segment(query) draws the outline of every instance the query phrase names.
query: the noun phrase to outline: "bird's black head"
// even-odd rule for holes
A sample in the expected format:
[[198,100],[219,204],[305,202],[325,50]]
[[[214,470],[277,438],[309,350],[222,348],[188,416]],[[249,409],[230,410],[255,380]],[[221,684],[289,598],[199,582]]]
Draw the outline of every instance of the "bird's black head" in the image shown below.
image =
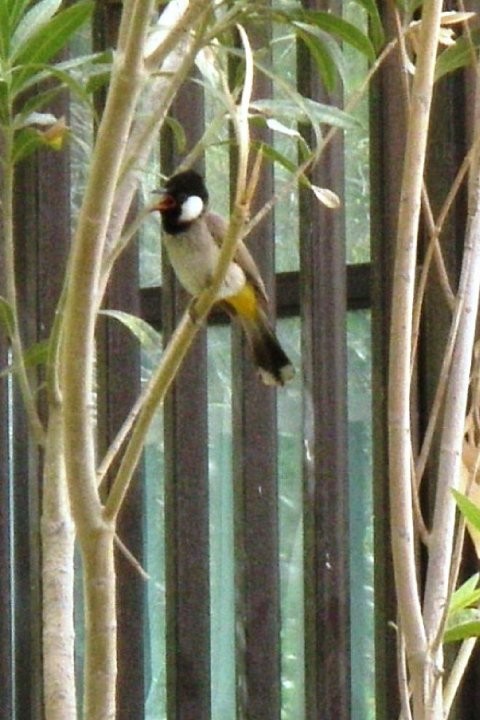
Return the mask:
[[170,234],[177,234],[187,229],[189,225],[201,216],[205,210],[209,199],[203,178],[194,169],[176,174],[170,178],[161,192],[163,197],[155,208],[159,210],[162,216],[162,223],[165,231]]

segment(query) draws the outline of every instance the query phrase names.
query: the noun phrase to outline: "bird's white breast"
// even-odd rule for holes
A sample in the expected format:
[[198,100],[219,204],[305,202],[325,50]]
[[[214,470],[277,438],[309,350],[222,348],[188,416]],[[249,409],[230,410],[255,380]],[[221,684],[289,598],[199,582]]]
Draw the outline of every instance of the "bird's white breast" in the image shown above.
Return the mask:
[[[171,263],[179,281],[190,294],[196,296],[210,283],[217,264],[220,250],[210,233],[204,222],[200,220],[185,231],[172,236],[164,235],[164,242]],[[245,275],[241,267],[235,263],[231,263],[219,292],[219,298],[224,298],[239,292],[245,283]]]

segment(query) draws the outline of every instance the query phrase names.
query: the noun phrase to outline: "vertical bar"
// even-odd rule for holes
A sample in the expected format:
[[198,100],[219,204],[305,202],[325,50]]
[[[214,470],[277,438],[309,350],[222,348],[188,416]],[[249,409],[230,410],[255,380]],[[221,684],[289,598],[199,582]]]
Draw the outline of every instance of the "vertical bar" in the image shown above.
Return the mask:
[[[138,714],[138,708],[143,708],[145,699],[144,678],[144,622],[145,582],[126,557],[117,551],[116,560],[117,573],[118,645],[118,685],[117,704],[118,720],[128,720]],[[140,392],[140,363],[138,343],[127,329],[115,321],[108,320],[105,336],[105,407],[106,439],[112,441]],[[139,314],[138,246],[134,241],[118,260],[110,282],[107,301],[108,306],[135,315]],[[144,488],[141,470],[137,470],[119,516],[118,535],[137,560],[142,564],[143,558],[143,544]]]
[[[346,373],[346,281],[344,216],[341,211],[332,212],[302,192],[300,210],[301,225],[300,272],[304,369],[304,446],[305,564],[306,710],[308,720],[350,718],[350,653],[349,610],[347,432]],[[338,134],[336,139],[329,145],[311,179],[317,184],[332,189],[343,197],[343,143]],[[316,72],[310,65],[310,59],[303,58],[300,75],[303,93],[317,101],[338,105],[342,101],[340,93],[327,97]],[[310,1],[305,3],[308,8],[326,10],[341,13],[341,4]]]
[[[11,506],[12,502],[11,491],[11,475],[9,451],[9,424],[10,416],[8,384],[7,378],[3,376],[0,380],[0,566],[1,570],[0,587],[0,606],[3,610],[0,614],[0,675],[2,679],[0,683],[0,707],[4,710],[5,716],[14,720],[14,664],[12,598],[13,589],[12,584],[12,525]],[[0,369],[4,369],[8,362],[8,345],[5,335],[4,328],[0,328]],[[0,287],[4,287],[4,272],[2,256],[0,254]]]
[[[404,148],[406,109],[404,96],[401,91],[400,59],[394,52],[383,66],[377,81],[372,87],[370,124],[371,128],[371,171],[372,301],[373,474],[374,478],[374,576],[376,683],[376,711],[378,720],[386,720],[397,715],[399,706],[396,659],[396,636],[391,624],[397,620],[389,521],[387,407],[388,367],[388,332],[390,316],[390,303],[394,257],[394,243]],[[381,4],[382,14],[388,38],[395,35],[393,17],[386,2]]]
[[[15,707],[18,717],[29,717],[33,720],[41,717],[42,690],[41,667],[41,597],[40,580],[41,574],[39,538],[40,526],[40,475],[38,450],[31,438],[21,395],[14,378],[12,398],[12,459],[14,534],[13,554],[14,560],[14,631],[15,653]],[[38,248],[40,233],[38,218],[38,165],[35,158],[28,158],[16,171],[15,200],[16,260],[15,266],[20,327],[25,349],[38,338],[37,271]]]
[[[169,720],[210,720],[210,619],[208,466],[207,375],[207,357],[206,332],[201,331],[185,360],[165,403],[166,534],[167,616],[167,707]],[[202,132],[204,115],[203,96],[200,86],[189,81],[176,98],[172,113],[184,128],[189,143],[193,145]],[[162,310],[165,341],[170,337],[187,302],[186,294],[180,289],[171,269],[164,264]],[[171,151],[163,154],[170,173],[174,170],[178,157]]]
[[[237,710],[239,718],[261,718],[265,720],[277,720],[280,716],[281,695],[280,672],[280,616],[276,418],[276,390],[265,386],[258,378],[241,332],[235,326],[233,337],[233,467],[235,502],[236,584],[237,606]],[[274,279],[274,225],[271,213],[250,235],[247,242],[264,279],[268,291],[273,301]],[[256,191],[253,212],[270,199],[273,193],[273,167],[263,167]],[[271,97],[271,82],[258,74],[255,82],[254,97]],[[256,46],[255,31],[249,27],[249,35],[252,46]],[[255,140],[268,140],[267,134],[256,131]]]

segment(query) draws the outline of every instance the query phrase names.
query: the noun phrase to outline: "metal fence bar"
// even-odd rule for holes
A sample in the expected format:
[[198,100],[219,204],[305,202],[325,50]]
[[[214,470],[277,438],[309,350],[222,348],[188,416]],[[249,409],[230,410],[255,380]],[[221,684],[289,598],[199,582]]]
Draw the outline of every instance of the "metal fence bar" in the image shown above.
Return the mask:
[[[239,718],[261,718],[265,720],[276,720],[280,717],[281,695],[280,668],[280,618],[277,465],[276,404],[275,390],[265,387],[258,378],[245,345],[245,341],[238,328],[234,328],[233,339],[233,467],[235,514],[236,585],[237,609],[237,713]],[[274,281],[274,219],[270,214],[248,238],[248,246],[258,265],[273,301]],[[262,172],[255,196],[255,202],[259,208],[273,195],[273,169],[266,166]],[[257,77],[254,93],[260,97],[267,97],[272,88],[265,78]],[[269,140],[268,133],[257,131],[255,140]]]
[[[305,564],[306,714],[307,720],[349,718],[351,711],[349,623],[348,512],[346,368],[346,281],[344,217],[342,211],[332,212],[301,193],[300,266],[301,307],[303,331],[302,344],[304,368],[304,470]],[[338,136],[327,148],[312,176],[318,186],[329,188],[343,195],[344,179],[342,139]],[[338,105],[342,101],[339,93],[327,96],[309,59],[302,59],[301,90],[314,100]],[[324,3],[313,0],[305,3],[309,9],[341,11],[339,3]]]
[[[201,331],[183,364],[165,403],[165,493],[167,584],[167,705],[169,720],[210,720],[210,609],[209,550],[208,452],[206,332]],[[202,134],[204,111],[202,90],[198,85],[190,81],[184,87],[175,101],[172,113],[183,126],[190,145]],[[163,283],[162,324],[166,342],[185,308],[188,299],[174,278],[171,268],[164,264]],[[172,148],[163,143],[164,171],[173,172],[178,159]]]

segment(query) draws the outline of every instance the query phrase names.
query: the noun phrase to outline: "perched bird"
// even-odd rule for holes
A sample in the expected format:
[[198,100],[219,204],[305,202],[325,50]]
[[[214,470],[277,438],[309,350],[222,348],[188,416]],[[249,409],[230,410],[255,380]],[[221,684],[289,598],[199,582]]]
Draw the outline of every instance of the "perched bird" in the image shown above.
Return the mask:
[[[196,171],[191,170],[174,175],[169,179],[161,193],[160,201],[154,208],[160,210],[164,232],[164,243],[172,266],[180,283],[193,296],[197,296],[210,282],[216,266],[223,238],[227,230],[227,222],[221,217],[207,209],[209,197],[202,177]],[[263,281],[254,260],[243,242],[239,242],[236,254],[228,269],[216,302],[224,307],[228,313],[240,321],[252,352],[254,362],[264,383],[268,385],[283,385],[293,377],[294,369],[288,357],[282,348],[268,319],[268,299]]]

